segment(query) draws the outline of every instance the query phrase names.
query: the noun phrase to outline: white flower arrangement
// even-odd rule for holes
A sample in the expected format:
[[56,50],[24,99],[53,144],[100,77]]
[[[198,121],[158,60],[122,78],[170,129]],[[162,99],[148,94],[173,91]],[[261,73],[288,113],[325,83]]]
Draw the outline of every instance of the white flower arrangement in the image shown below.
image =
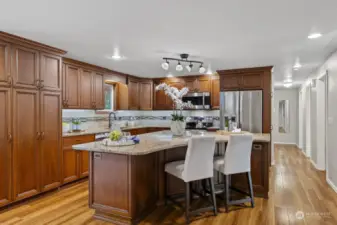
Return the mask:
[[156,87],[156,91],[162,90],[164,91],[166,95],[170,97],[174,104],[174,109],[178,110],[187,109],[193,108],[193,104],[192,104],[189,102],[184,102],[182,101],[182,97],[186,95],[188,93],[189,89],[186,87],[183,88],[179,91],[176,87],[172,87],[169,85],[165,83],[162,83],[157,86]]

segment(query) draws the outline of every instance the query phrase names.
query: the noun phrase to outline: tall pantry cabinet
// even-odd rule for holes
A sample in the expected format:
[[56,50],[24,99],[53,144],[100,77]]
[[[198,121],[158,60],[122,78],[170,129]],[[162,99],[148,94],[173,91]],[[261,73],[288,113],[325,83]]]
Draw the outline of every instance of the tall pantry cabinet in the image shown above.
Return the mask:
[[58,49],[12,35],[0,31],[0,144],[0,207],[54,188],[61,184],[61,152],[62,122],[61,101],[62,73],[61,69],[63,50]]

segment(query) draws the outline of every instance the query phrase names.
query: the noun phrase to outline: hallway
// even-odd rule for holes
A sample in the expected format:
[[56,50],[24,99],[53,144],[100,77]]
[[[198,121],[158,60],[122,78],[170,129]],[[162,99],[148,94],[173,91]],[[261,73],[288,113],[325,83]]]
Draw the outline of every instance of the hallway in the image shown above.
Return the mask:
[[[269,200],[255,198],[256,205],[254,209],[248,208],[235,210],[235,208],[228,214],[222,212],[216,217],[211,216],[195,221],[190,224],[197,225],[268,225],[291,225],[295,224],[318,225],[337,225],[337,194],[328,185],[325,180],[325,173],[317,171],[299,150],[295,147],[282,145],[275,145],[275,165],[271,170],[270,196]],[[8,211],[0,213],[0,224],[54,224],[111,224],[92,219],[93,210],[88,209],[88,197],[87,182],[83,182],[61,190],[53,192],[41,198],[27,202]],[[183,212],[172,207],[158,207],[141,225],[160,224],[185,224]],[[300,220],[296,217],[304,217]],[[221,207],[220,211],[225,211]]]

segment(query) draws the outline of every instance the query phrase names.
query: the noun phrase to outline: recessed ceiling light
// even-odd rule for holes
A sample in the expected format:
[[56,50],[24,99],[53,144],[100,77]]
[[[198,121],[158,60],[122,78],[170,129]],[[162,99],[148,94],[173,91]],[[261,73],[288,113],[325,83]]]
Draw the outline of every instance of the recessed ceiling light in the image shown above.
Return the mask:
[[110,57],[115,60],[119,60],[122,59],[122,56],[118,55],[114,55]]
[[284,83],[284,85],[283,83],[284,87],[288,88],[292,86],[292,83]]
[[288,79],[284,80],[284,83],[291,83],[292,81],[292,79],[290,78],[286,78]]
[[168,73],[166,77],[170,78],[175,76],[172,75],[174,74]]
[[323,35],[320,33],[311,33],[310,35],[309,33],[308,39],[315,39],[320,37]]

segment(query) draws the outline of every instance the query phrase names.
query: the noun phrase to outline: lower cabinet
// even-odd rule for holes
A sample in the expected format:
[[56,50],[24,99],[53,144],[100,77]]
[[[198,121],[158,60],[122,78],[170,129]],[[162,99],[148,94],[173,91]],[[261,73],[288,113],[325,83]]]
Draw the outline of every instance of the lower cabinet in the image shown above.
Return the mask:
[[63,137],[63,165],[62,174],[63,184],[65,184],[79,179],[88,176],[89,166],[89,153],[86,151],[77,151],[72,149],[72,145],[81,144],[95,141],[95,135],[85,135],[81,136]]

